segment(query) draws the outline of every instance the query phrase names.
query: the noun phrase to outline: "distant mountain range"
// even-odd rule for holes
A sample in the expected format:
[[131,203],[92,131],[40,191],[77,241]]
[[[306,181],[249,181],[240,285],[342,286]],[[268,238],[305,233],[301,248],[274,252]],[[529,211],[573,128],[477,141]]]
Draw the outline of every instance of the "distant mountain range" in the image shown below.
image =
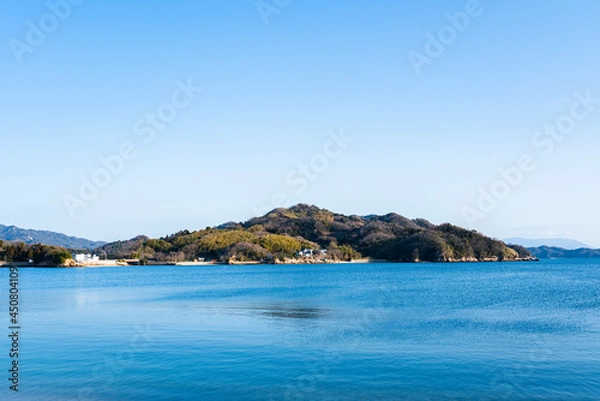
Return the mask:
[[72,249],[87,249],[91,250],[103,246],[107,242],[89,240],[75,237],[67,236],[67,235],[49,231],[44,231],[18,228],[14,226],[8,226],[0,225],[0,240],[12,242],[22,242],[26,244],[40,244],[56,246]]
[[540,238],[536,239],[526,238],[508,238],[503,241],[508,244],[514,244],[523,246],[527,248],[548,247],[553,247],[562,248],[568,250],[583,248],[590,248],[590,246],[578,241],[570,239],[562,238]]
[[531,247],[527,248],[532,254],[534,256],[541,259],[566,258],[600,258],[600,249],[578,248],[580,249],[566,249],[558,247],[540,246],[542,247]]

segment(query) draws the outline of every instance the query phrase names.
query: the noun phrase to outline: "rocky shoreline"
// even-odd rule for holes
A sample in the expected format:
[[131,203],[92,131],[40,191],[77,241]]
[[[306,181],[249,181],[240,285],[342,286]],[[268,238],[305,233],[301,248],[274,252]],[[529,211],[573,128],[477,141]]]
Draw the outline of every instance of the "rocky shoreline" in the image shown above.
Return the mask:
[[[404,262],[390,261],[379,259],[360,259],[349,261],[337,261],[322,259],[289,259],[281,260],[277,259],[269,262],[263,261],[234,261],[209,263],[211,262],[199,263],[191,262],[150,264],[152,266],[206,266],[229,265],[268,265],[272,264],[281,265],[298,265],[321,264],[376,264],[385,263],[396,264],[419,263],[476,263],[499,262],[538,262],[541,260],[535,257],[520,258],[508,260],[500,260],[497,258],[487,258],[480,260],[472,258],[450,259],[432,262],[428,261],[416,261]],[[115,263],[89,264],[79,264],[72,260],[60,265],[37,265],[25,262],[16,262],[12,263],[0,262],[0,268],[18,267],[21,268],[79,268],[102,267],[116,267],[124,265]],[[138,266],[142,267],[145,265],[133,264],[129,267]]]

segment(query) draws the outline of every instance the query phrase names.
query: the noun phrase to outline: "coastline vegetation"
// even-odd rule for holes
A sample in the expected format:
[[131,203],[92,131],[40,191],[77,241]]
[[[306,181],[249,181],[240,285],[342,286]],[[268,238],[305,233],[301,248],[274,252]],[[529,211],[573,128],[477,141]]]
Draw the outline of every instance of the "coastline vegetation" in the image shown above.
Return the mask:
[[[394,262],[421,262],[500,261],[533,260],[532,254],[525,248],[517,245],[507,245],[502,241],[490,238],[473,230],[469,230],[449,224],[436,225],[424,219],[409,219],[396,214],[362,216],[337,214],[314,206],[300,204],[288,209],[282,208],[276,209],[261,217],[257,217],[243,223],[229,223],[192,232],[185,230],[162,238],[154,239],[144,236],[139,236],[127,241],[112,242],[96,249],[94,253],[112,260],[138,260],[140,264],[154,264],[196,261],[213,261],[224,263],[317,263],[339,262],[372,259]],[[71,250],[55,246],[0,242],[0,260],[9,263],[25,263],[38,266],[75,266]]]
[[[244,223],[229,223],[219,226],[191,232],[186,230],[156,240],[141,236],[128,241],[121,241],[105,245],[97,250],[115,259],[136,259],[156,263],[172,263],[202,259],[223,262],[244,262],[289,263],[299,259],[336,262],[368,258],[397,262],[427,261],[432,262],[473,261],[504,261],[530,259],[531,255],[525,248],[508,246],[501,241],[487,237],[475,231],[462,228],[449,224],[435,225],[423,219],[409,219],[394,213],[383,216],[347,216],[304,204],[288,208],[276,209],[261,217],[254,218]],[[297,254],[306,249],[314,251],[316,255],[309,258]]]
[[61,247],[37,244],[33,245],[29,245],[22,243],[6,243],[0,239],[0,262],[11,263],[30,263],[37,266],[61,266],[66,264],[72,257],[71,251]]

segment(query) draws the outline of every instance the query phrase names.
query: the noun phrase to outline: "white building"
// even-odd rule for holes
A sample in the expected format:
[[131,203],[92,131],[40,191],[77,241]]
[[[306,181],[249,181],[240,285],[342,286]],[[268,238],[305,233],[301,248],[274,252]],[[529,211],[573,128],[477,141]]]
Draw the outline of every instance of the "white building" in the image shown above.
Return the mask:
[[299,257],[303,257],[308,258],[313,257],[314,253],[315,252],[311,249],[303,249],[303,250],[298,252],[297,255]]
[[90,264],[97,263],[101,260],[99,258],[97,255],[85,254],[74,254],[74,259],[76,263],[86,264]]

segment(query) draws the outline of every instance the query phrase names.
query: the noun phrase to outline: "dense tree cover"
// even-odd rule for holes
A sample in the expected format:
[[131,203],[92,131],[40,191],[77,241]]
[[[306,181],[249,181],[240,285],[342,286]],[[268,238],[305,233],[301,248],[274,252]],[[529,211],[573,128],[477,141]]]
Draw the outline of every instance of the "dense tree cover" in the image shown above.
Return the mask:
[[235,227],[231,228],[209,228],[195,232],[183,231],[170,236],[158,239],[150,239],[143,237],[138,237],[134,240],[105,245],[97,251],[106,252],[109,258],[125,259],[132,258],[140,258],[148,261],[161,262],[178,262],[200,258],[211,260],[228,261],[232,260],[241,261],[254,261],[282,259],[294,257],[298,251],[306,248],[311,249],[319,249],[318,245],[302,238],[294,238],[287,235],[279,235],[266,232],[259,227],[250,230]]
[[364,256],[395,261],[508,260],[513,260],[519,257],[526,258],[532,256],[526,251],[519,255],[517,251],[508,247],[501,241],[492,239],[479,233],[448,224],[437,226],[424,219],[411,220],[394,213],[383,216],[372,215],[364,217],[336,214],[313,206],[298,205],[288,209],[277,209],[262,217],[256,218],[244,223],[243,227],[250,229],[258,225],[266,231],[302,237],[318,243],[321,247],[332,248],[345,246]]
[[12,262],[28,262],[31,260],[37,266],[57,266],[62,265],[70,259],[72,258],[71,252],[63,248],[52,246],[36,244],[37,245],[29,245],[22,243],[5,243],[0,240],[0,261],[11,263]]
[[139,258],[139,251],[144,243],[151,239],[145,236],[139,236],[127,241],[118,241],[104,245],[96,250],[95,253],[103,256],[105,255],[109,258],[120,259]]
[[312,206],[301,204],[288,209],[276,209],[264,216],[255,218],[243,223],[227,223],[221,226],[192,232],[186,230],[167,237],[156,239],[141,237],[128,241],[109,244],[99,249],[111,258],[138,258],[159,262],[175,262],[199,258],[214,259],[222,261],[262,261],[291,258],[302,249],[328,249],[327,257],[332,260],[350,260],[367,257],[403,262],[418,261],[493,260],[513,260],[532,256],[527,250],[507,247],[502,241],[492,239],[476,232],[448,224],[437,226],[424,219],[411,220],[394,213],[383,216],[345,216]]
[[[352,260],[367,257],[399,262],[426,261],[489,260],[511,260],[531,258],[531,252],[525,248],[517,245],[506,246],[502,241],[492,239],[472,230],[468,230],[449,224],[435,225],[423,219],[411,220],[397,214],[391,213],[384,216],[346,216],[315,207],[301,204],[288,209],[276,209],[264,216],[255,218],[243,223],[228,223],[221,226],[191,232],[187,230],[162,238],[156,239],[140,236],[128,241],[119,241],[99,247],[94,253],[113,259],[137,259],[159,263],[188,261],[200,258],[225,262],[263,261],[268,262],[284,261],[297,257],[298,250],[313,249],[317,258],[335,261]],[[31,260],[35,265],[56,266],[65,264],[72,257],[69,250],[54,246],[0,242],[0,260],[8,262],[27,262]],[[315,251],[327,249],[326,256]]]
[[515,250],[520,258],[525,258],[530,257],[532,256],[537,257],[534,252],[531,251],[525,247],[520,245],[510,244],[506,245],[511,249]]

